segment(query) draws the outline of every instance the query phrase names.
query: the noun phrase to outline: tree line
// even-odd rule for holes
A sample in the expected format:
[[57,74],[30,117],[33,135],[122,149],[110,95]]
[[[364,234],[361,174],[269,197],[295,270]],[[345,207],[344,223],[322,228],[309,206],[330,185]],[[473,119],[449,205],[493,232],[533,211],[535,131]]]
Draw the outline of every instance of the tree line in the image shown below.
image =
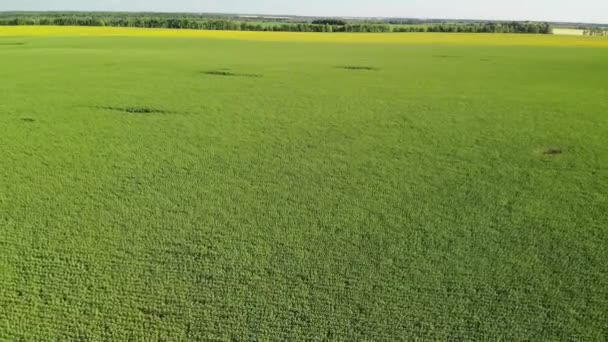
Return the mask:
[[24,25],[87,26],[129,27],[146,28],[190,29],[211,30],[256,31],[312,32],[367,32],[372,33],[391,32],[391,26],[378,24],[335,22],[330,20],[314,23],[266,23],[246,21],[240,21],[225,19],[205,19],[201,20],[186,18],[140,17],[103,18],[93,17],[71,17],[28,17],[0,18],[0,25],[9,25],[13,26]]
[[402,26],[394,28],[393,32],[435,32],[458,33],[508,33],[531,34],[552,34],[551,26],[547,23],[527,22],[490,22],[488,23],[477,23],[455,24],[449,23],[443,24]]
[[71,15],[37,16],[16,16],[12,17],[0,16],[0,25],[45,25],[68,26],[99,26],[151,28],[186,29],[215,30],[253,31],[315,32],[364,32],[373,33],[396,32],[426,32],[467,33],[514,33],[551,34],[551,28],[548,23],[526,22],[499,22],[477,23],[444,23],[413,25],[403,25],[357,22],[352,23],[339,19],[320,19],[309,22],[267,22],[241,21],[234,18],[208,18],[192,16],[149,16],[100,14],[87,16]]
[[583,34],[586,36],[608,36],[608,28],[596,27],[594,28],[588,28],[584,29]]

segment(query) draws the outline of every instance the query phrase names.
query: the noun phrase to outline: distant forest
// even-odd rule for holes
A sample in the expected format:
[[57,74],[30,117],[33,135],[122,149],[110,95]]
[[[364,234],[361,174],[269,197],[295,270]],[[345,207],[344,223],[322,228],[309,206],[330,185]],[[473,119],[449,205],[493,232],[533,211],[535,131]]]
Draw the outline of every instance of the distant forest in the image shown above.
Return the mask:
[[427,32],[500,33],[551,34],[551,27],[550,23],[533,22],[494,22],[425,20],[409,19],[344,19],[289,17],[255,16],[244,16],[213,14],[144,13],[118,13],[94,12],[90,13],[72,12],[5,12],[0,14],[0,25],[46,25],[69,26],[98,26],[152,28],[218,30],[251,31],[319,32],[367,32],[372,33],[395,32]]

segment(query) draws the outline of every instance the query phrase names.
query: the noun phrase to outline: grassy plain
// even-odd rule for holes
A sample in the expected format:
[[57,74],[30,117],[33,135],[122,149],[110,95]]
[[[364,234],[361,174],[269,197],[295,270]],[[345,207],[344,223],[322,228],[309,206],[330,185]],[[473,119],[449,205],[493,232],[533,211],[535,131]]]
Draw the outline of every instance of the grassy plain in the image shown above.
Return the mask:
[[585,37],[431,34],[351,35],[68,28],[2,28],[0,37],[0,340],[415,340],[605,340],[608,335],[608,51],[606,39]]

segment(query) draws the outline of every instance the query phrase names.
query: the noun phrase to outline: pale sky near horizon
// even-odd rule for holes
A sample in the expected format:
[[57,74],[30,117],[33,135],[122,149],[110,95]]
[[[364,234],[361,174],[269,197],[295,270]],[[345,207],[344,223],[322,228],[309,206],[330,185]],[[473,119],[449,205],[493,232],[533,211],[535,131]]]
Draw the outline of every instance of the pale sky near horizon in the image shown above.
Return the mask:
[[573,22],[608,23],[608,0],[472,0],[292,0],[0,0],[0,11],[12,11],[16,10],[29,11],[60,10],[89,11],[139,11],[229,13],[306,15],[311,16],[338,16],[432,18],[508,20],[564,21]]

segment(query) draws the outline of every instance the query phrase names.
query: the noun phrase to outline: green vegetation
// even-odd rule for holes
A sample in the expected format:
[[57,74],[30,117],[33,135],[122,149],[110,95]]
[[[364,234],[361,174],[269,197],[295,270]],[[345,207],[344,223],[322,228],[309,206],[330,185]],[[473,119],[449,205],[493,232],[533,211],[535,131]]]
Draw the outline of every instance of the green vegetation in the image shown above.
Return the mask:
[[0,341],[76,341],[291,340],[370,341],[411,340],[602,341],[608,336],[608,90],[608,48],[498,46],[273,42],[181,38],[73,37],[22,37],[0,37],[0,134]]
[[[0,25],[44,25],[67,26],[100,26],[123,27],[189,29],[245,31],[319,32],[361,32],[374,33],[397,32],[492,33],[514,33],[551,34],[551,29],[549,23],[527,22],[477,22],[461,21],[457,22],[430,20],[425,22],[417,20],[371,20],[353,19],[349,20],[324,18],[320,19],[295,17],[282,19],[263,17],[256,17],[248,18],[240,16],[222,15],[155,13],[116,13],[94,12],[89,13],[71,12],[47,12],[35,13],[21,12],[13,13],[0,13]],[[419,23],[429,23],[423,26]]]
[[312,24],[323,25],[335,25],[342,26],[347,25],[347,22],[345,20],[339,19],[327,18],[323,18],[325,19],[317,19],[312,21]]

